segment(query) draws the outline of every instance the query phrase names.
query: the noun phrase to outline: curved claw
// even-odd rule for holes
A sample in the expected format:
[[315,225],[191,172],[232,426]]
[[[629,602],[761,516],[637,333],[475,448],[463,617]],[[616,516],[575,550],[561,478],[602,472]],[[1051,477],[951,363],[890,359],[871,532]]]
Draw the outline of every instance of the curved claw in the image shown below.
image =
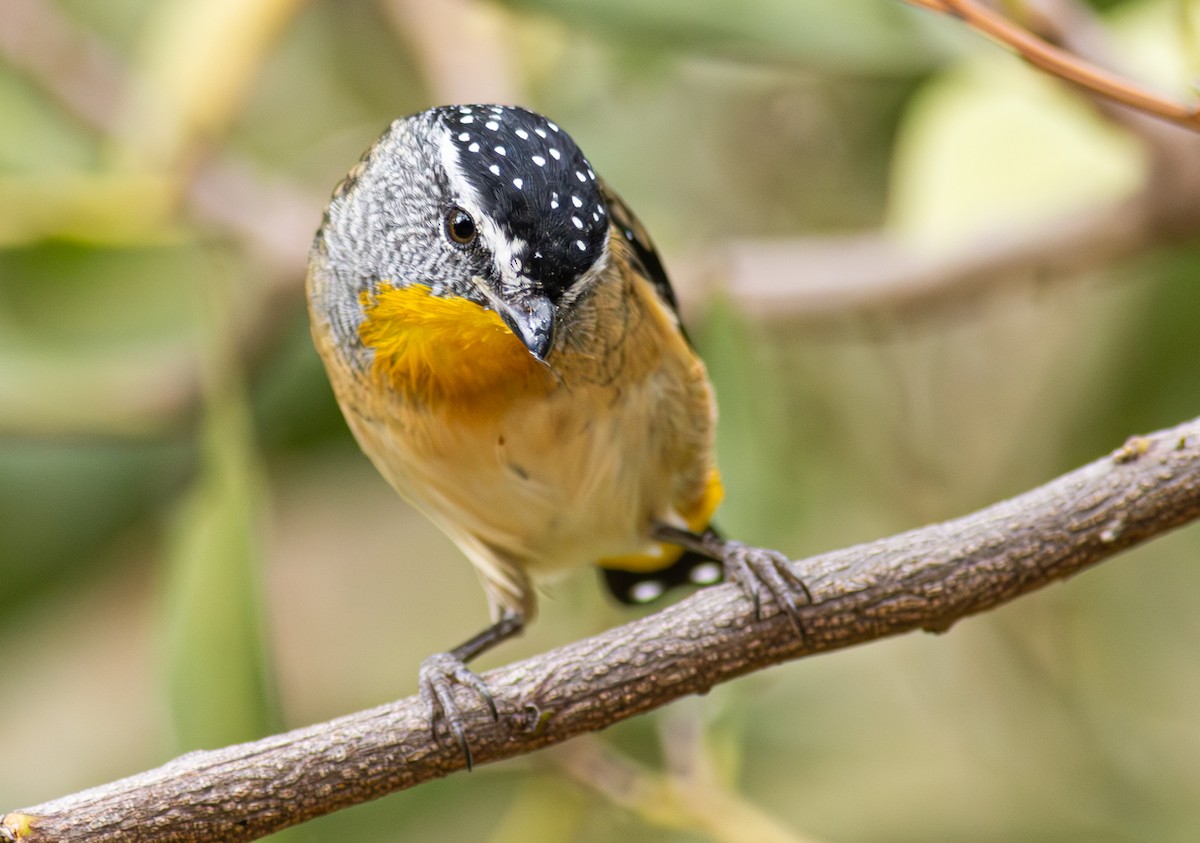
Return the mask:
[[[789,559],[778,552],[749,546],[737,541],[723,541],[721,549],[721,560],[724,565],[727,579],[736,582],[749,599],[753,602],[756,618],[762,619],[762,592],[765,588],[789,620],[799,638],[805,639],[800,607],[814,602],[808,586],[793,572]],[[797,600],[798,595],[803,595],[803,603]]]
[[485,702],[493,719],[498,721],[499,715],[493,696],[481,678],[469,669],[461,659],[450,653],[436,653],[423,660],[419,670],[419,695],[430,714],[431,729],[436,739],[437,733],[436,723],[439,719],[443,720],[465,757],[467,769],[472,770],[473,758],[466,736],[463,711],[455,701],[451,686],[457,684],[470,688]]

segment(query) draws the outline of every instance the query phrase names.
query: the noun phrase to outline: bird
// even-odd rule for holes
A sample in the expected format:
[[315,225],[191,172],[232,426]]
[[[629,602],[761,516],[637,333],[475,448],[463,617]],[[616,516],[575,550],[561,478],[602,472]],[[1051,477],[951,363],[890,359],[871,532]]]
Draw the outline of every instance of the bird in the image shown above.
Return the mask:
[[677,301],[658,253],[643,226],[558,123],[512,104],[443,105],[394,121],[335,189],[310,251],[306,289],[313,340],[349,428],[374,466],[395,490],[450,538],[475,567],[488,600],[492,623],[461,645],[423,660],[417,682],[434,731],[443,720],[471,766],[465,714],[452,693],[455,684],[473,689],[495,718],[500,717],[493,696],[466,663],[522,630],[537,612],[537,585],[565,571],[597,565],[614,596],[626,603],[649,603],[675,584],[736,580],[759,612],[768,593],[800,633],[800,605],[812,599],[783,556],[720,538],[710,523],[724,493],[714,455],[716,401],[705,367],[680,324]]

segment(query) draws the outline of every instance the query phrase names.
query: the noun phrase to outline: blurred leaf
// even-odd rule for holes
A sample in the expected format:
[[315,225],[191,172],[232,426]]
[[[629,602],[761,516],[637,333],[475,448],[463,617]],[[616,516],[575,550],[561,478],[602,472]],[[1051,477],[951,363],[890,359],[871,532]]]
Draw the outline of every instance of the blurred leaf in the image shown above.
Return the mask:
[[525,843],[531,840],[547,843],[567,843],[577,839],[580,825],[587,812],[586,801],[578,789],[559,777],[524,777],[521,787],[505,815],[491,830],[487,838],[488,843]]
[[[33,172],[48,169],[63,170],[84,166],[94,159],[94,145],[90,138],[55,105],[42,96],[25,80],[15,76],[0,65],[0,113],[5,116],[0,122],[0,176],[6,176],[11,172]],[[21,206],[0,204],[0,229],[10,226],[23,212]]]
[[0,437],[0,628],[9,617],[9,610],[28,605],[43,595],[60,588],[73,588],[91,580],[87,573],[103,558],[100,554],[117,535],[141,519],[180,484],[189,463],[187,449],[182,445],[147,443],[89,443],[38,441],[30,438]]
[[240,110],[260,66],[282,28],[291,20],[302,0],[171,0],[158,4],[145,34],[145,50],[138,66],[139,96],[133,99],[120,146],[127,162],[155,169],[189,163],[194,144],[222,136]]
[[1127,3],[1110,15],[1113,42],[1120,50],[1122,70],[1170,95],[1192,101],[1197,94],[1200,77],[1200,0],[1149,0],[1145,2]]
[[75,365],[113,351],[134,352],[144,357],[159,357],[164,351],[145,349],[144,344],[173,342],[194,354],[195,302],[184,293],[207,279],[212,262],[201,250],[191,247],[103,248],[62,241],[48,241],[24,249],[0,250],[0,352],[20,360],[56,352]]
[[1079,420],[1079,433],[1071,438],[1073,460],[1077,462],[1116,446],[1127,436],[1168,426],[1200,413],[1200,345],[1196,341],[1197,316],[1200,312],[1200,249],[1193,243],[1140,259],[1125,271],[1127,277],[1136,278],[1147,292],[1146,305],[1124,315],[1132,329],[1123,343],[1117,364],[1085,417]]
[[778,471],[779,445],[783,437],[802,437],[798,424],[787,430],[777,388],[778,381],[752,328],[742,321],[730,303],[718,300],[712,304],[697,341],[717,392],[719,407],[717,455],[727,495],[716,515],[717,526],[731,536],[750,542],[762,542],[772,535],[772,528],[799,520],[803,497],[783,472]]
[[227,338],[217,326],[226,316],[212,307],[207,353],[205,416],[202,423],[202,464],[194,487],[179,509],[168,552],[167,613],[167,651],[170,700],[180,746],[187,749],[219,746],[266,735],[280,725],[277,702],[266,649],[260,576],[263,562],[259,538],[263,483],[243,394],[230,358]]
[[0,208],[21,208],[21,214],[0,215],[0,246],[20,245],[54,237],[74,238],[85,241],[123,245],[159,241],[179,234],[178,229],[172,230],[171,215],[174,209],[173,184],[161,178],[110,173],[92,174],[81,172],[42,172],[23,176],[0,175]]
[[194,380],[194,363],[184,356],[188,349],[187,305],[177,293],[198,279],[196,252],[184,249],[101,249],[53,241],[26,248],[0,251],[0,592],[6,601],[19,594],[24,601],[67,584],[90,581],[83,575],[97,560],[110,561],[104,551],[125,530],[157,516],[157,509],[185,481],[193,455],[190,443],[162,438],[182,425],[161,410]]
[[1022,225],[1125,196],[1141,184],[1145,165],[1139,145],[1102,118],[1078,95],[1009,56],[996,55],[967,62],[935,78],[912,100],[895,148],[888,216],[891,229],[915,244],[933,248],[1010,224]]
[[263,370],[256,379],[253,406],[263,448],[272,451],[309,448],[333,440],[355,453],[359,452],[347,432],[344,418],[336,402],[323,366],[312,344],[306,312],[297,308],[297,323],[282,333],[280,347],[264,365]]
[[26,248],[0,251],[0,416],[0,434],[134,437],[159,434],[179,429],[195,389],[194,322],[184,291],[203,285],[210,260],[193,248],[97,248],[53,241]]
[[635,41],[682,50],[734,55],[756,61],[788,61],[848,73],[913,73],[931,69],[947,54],[949,42],[961,33],[900,3],[877,0],[843,0],[837,4],[815,0],[657,0],[504,0],[510,7],[559,17],[573,25],[597,30],[619,43]]

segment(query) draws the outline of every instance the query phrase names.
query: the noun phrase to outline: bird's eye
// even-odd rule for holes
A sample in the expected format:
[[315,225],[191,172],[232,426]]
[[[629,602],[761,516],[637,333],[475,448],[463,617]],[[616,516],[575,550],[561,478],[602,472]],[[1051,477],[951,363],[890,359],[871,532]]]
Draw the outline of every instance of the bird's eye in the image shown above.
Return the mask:
[[455,206],[448,211],[445,218],[445,229],[448,237],[454,242],[461,245],[465,245],[474,241],[478,234],[477,226],[473,218],[462,208]]

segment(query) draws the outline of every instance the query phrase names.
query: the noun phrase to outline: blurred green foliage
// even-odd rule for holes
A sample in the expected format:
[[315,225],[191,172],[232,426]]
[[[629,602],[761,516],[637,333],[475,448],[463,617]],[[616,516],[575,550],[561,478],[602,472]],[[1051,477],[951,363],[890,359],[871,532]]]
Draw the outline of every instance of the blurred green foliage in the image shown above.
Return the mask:
[[[0,809],[34,803],[165,761],[176,753],[314,721],[414,691],[418,660],[478,627],[485,605],[465,560],[383,484],[349,439],[308,338],[302,291],[303,258],[330,189],[389,120],[462,92],[515,100],[554,115],[643,218],[672,266],[691,266],[728,238],[788,239],[887,226],[891,234],[937,251],[1012,219],[1038,219],[1136,192],[1146,174],[1136,140],[958,24],[888,0],[644,2],[629,0],[203,2],[199,0],[17,0],[0,19],[0,668],[0,745]],[[673,749],[664,717],[695,722],[713,782],[807,840],[1189,840],[1200,801],[1200,699],[1197,531],[1192,528],[939,637],[912,636],[765,672],[602,736],[631,761],[657,770]],[[721,401],[720,455],[729,495],[720,519],[727,533],[803,555],[959,514],[1019,491],[1119,445],[1126,435],[1196,416],[1200,389],[1200,247],[1182,240],[1077,278],[1016,278],[945,305],[754,321],[739,312],[737,288],[707,297],[676,274]],[[367,842],[406,839],[626,841],[722,839],[694,824],[619,805],[539,756],[453,778],[315,822],[311,832]],[[621,622],[584,574],[549,588],[535,629],[484,667]],[[1194,46],[1146,23],[1197,12],[1194,0],[1101,2],[1129,53],[1199,69]]]

